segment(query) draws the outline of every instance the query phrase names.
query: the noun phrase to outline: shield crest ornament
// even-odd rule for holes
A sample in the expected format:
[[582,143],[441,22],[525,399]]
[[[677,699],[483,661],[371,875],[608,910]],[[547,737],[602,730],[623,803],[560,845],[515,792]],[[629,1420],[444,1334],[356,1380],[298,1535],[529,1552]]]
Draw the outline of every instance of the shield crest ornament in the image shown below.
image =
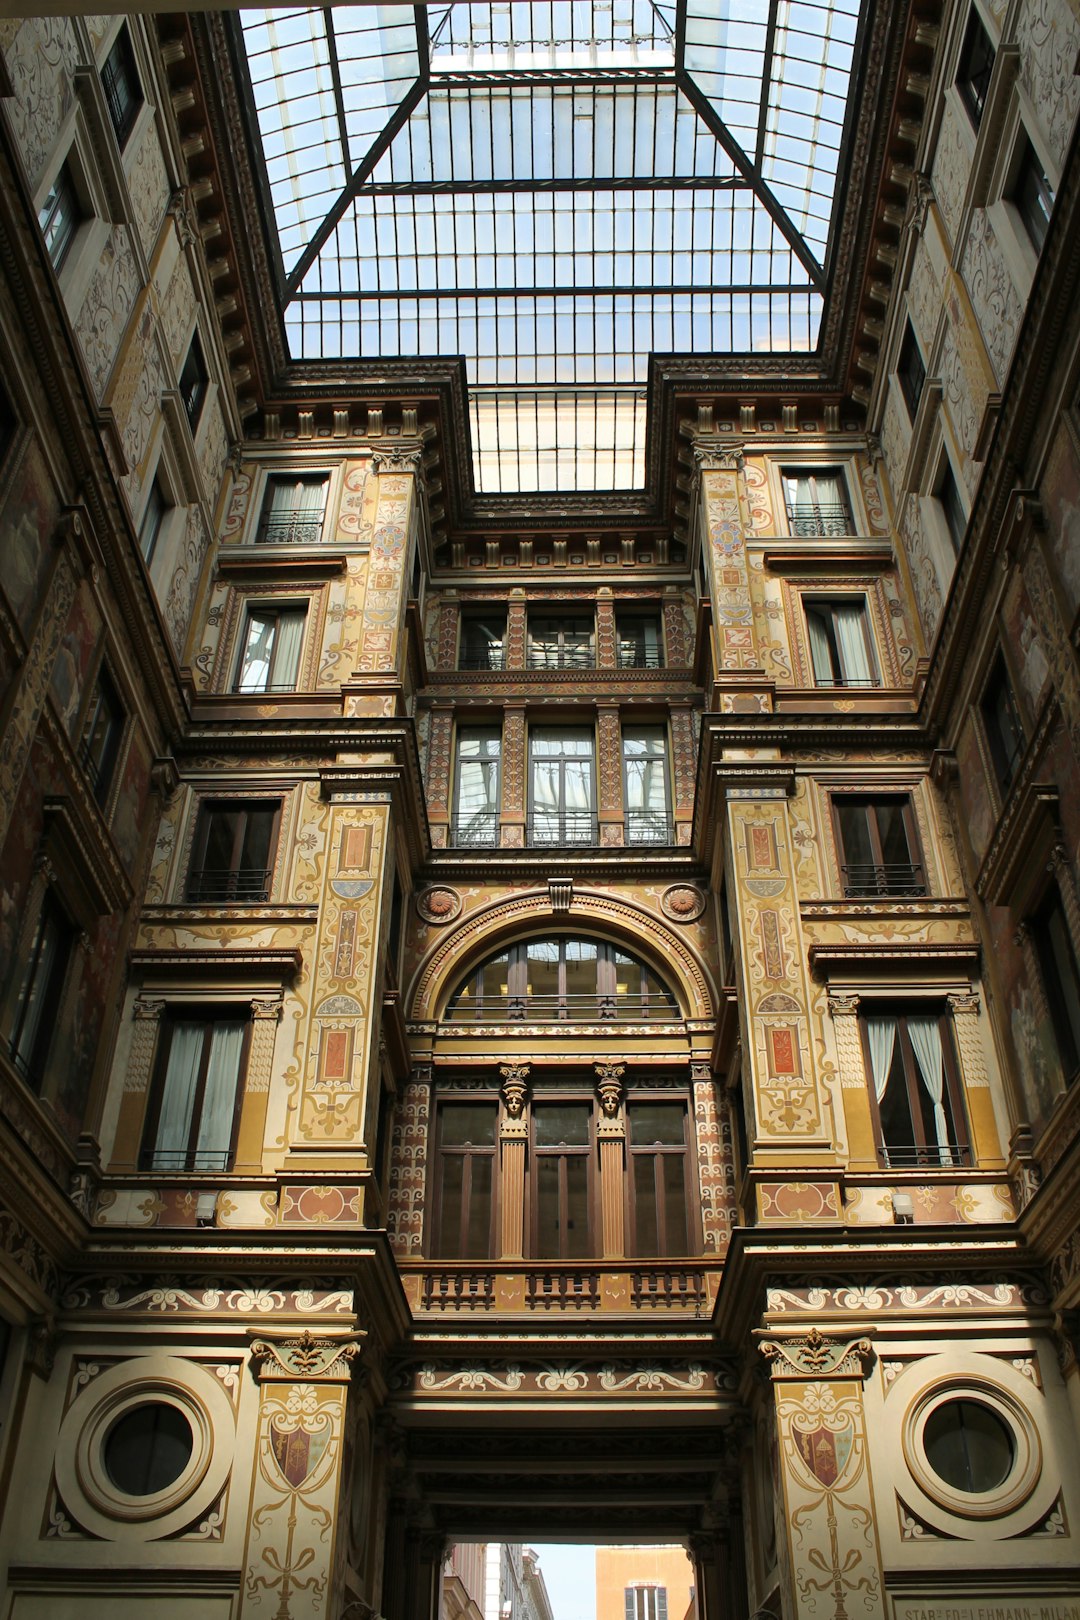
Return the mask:
[[285,1428],[276,1419],[271,1421],[269,1432],[272,1452],[279,1471],[292,1489],[299,1489],[316,1468],[324,1453],[329,1439],[329,1425],[320,1432],[313,1433],[301,1426]]
[[820,1423],[813,1429],[793,1428],[793,1438],[802,1461],[813,1477],[824,1487],[832,1488],[840,1481],[849,1463],[854,1445],[855,1434],[853,1420],[849,1417],[839,1428],[830,1428]]

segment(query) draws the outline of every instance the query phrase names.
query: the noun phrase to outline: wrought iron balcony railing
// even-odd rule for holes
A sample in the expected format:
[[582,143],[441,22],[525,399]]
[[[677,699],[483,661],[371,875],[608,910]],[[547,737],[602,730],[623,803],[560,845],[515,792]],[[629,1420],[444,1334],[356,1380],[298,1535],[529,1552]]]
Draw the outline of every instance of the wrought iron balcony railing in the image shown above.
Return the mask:
[[531,643],[527,649],[527,668],[532,669],[556,669],[569,668],[590,669],[595,668],[595,654],[593,646],[547,646]]
[[789,532],[796,537],[821,537],[850,535],[853,531],[852,521],[846,508],[842,503],[796,502],[787,506]]
[[528,826],[528,846],[594,845],[598,843],[598,823],[595,814],[590,811],[566,811],[537,812],[530,820]]
[[624,818],[624,835],[626,844],[668,846],[676,844],[675,825],[665,817],[652,812],[631,810],[626,812]]
[[513,1021],[545,1022],[670,1021],[682,1016],[674,1001],[660,990],[649,993],[540,994],[501,994],[491,993],[459,998],[448,1013],[451,1020],[498,1023]]
[[660,648],[642,643],[629,641],[619,641],[617,651],[617,662],[619,668],[653,668],[658,669],[663,667],[663,658]]
[[501,670],[505,668],[505,649],[503,644],[493,642],[483,649],[464,650],[459,654],[458,669],[466,671]]
[[972,1160],[971,1149],[964,1144],[914,1146],[910,1145],[896,1146],[879,1144],[879,1153],[884,1167],[898,1169],[970,1167]]
[[887,863],[883,864],[849,863],[841,866],[845,898],[884,897],[919,897],[926,895],[926,884],[923,869],[919,863]]
[[254,903],[267,900],[269,896],[271,874],[270,870],[253,869],[229,870],[204,868],[191,870],[188,877],[186,897],[189,902],[215,903]]
[[499,842],[500,818],[498,812],[475,812],[467,817],[451,822],[450,841],[452,847],[460,848],[471,847],[497,847]]
[[260,522],[255,538],[257,544],[294,544],[317,543],[321,540],[323,527],[323,513],[297,512],[280,512]]
[[882,683],[879,676],[859,677],[851,677],[844,675],[821,676],[815,672],[814,683],[815,687],[828,689],[845,688],[873,689],[880,687]]
[[166,1171],[223,1171],[231,1168],[233,1156],[231,1149],[210,1149],[176,1150],[155,1148],[147,1151],[141,1156],[141,1168],[145,1170]]

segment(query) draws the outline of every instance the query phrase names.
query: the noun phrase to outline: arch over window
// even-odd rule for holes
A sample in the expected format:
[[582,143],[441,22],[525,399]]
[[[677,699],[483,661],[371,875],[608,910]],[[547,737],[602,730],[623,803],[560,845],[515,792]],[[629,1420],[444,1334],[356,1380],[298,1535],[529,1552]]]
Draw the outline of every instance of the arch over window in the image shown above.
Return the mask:
[[449,1001],[446,1015],[449,1020],[501,1022],[510,1019],[578,1021],[631,1019],[638,1020],[676,1019],[682,1015],[674,993],[648,964],[615,944],[587,936],[549,935],[520,941],[485,959],[458,986]]

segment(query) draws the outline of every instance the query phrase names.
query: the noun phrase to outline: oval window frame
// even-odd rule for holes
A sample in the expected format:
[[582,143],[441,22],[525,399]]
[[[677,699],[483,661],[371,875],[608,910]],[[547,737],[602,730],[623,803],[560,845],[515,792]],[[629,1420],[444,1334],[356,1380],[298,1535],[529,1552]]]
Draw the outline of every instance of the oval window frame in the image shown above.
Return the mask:
[[[971,1520],[986,1520],[1004,1517],[1020,1508],[1034,1492],[1042,1474],[1042,1449],[1037,1427],[1020,1403],[1001,1386],[970,1377],[944,1381],[924,1390],[908,1409],[902,1427],[902,1447],[908,1470],[927,1497],[952,1515]],[[1012,1466],[999,1485],[984,1492],[967,1492],[952,1486],[933,1469],[925,1448],[925,1426],[931,1416],[950,1404],[964,1399],[986,1407],[1000,1420],[1011,1435],[1014,1451]]]

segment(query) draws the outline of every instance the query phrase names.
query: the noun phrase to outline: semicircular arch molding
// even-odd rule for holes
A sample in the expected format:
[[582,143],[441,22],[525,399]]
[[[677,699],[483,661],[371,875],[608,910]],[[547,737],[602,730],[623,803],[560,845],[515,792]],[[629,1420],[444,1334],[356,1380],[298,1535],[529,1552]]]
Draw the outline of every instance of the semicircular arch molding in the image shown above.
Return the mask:
[[407,1002],[411,1022],[436,1022],[446,997],[464,975],[484,958],[481,953],[493,954],[552,925],[558,933],[574,932],[575,926],[640,954],[659,973],[678,998],[684,1017],[696,1020],[715,1017],[716,989],[699,955],[673,928],[638,904],[593,891],[575,889],[570,910],[554,911],[547,888],[490,903],[464,918],[440,940],[418,968]]

